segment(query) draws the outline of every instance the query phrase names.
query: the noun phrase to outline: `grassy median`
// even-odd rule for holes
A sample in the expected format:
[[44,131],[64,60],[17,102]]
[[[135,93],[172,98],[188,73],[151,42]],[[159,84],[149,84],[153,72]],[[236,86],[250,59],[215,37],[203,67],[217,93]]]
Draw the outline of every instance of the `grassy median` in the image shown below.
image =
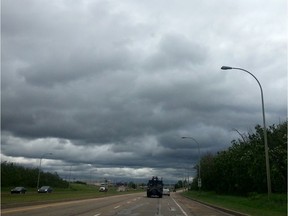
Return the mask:
[[99,187],[91,185],[71,184],[70,187],[65,189],[61,188],[55,188],[53,192],[49,194],[38,194],[35,188],[27,188],[26,194],[10,194],[10,188],[1,188],[1,208],[17,207],[18,206],[31,205],[56,202],[76,200],[93,198],[109,196],[116,195],[131,193],[143,191],[144,190],[134,190],[132,189],[128,191],[122,192],[117,192],[115,187],[110,187],[108,192],[99,192]]
[[183,191],[183,195],[187,197],[217,206],[222,207],[233,210],[250,215],[255,216],[286,216],[287,214],[287,194],[272,194],[269,200],[267,194],[259,194],[253,193],[246,197],[237,196],[221,195],[217,194],[214,192],[208,192],[188,191],[184,192]]

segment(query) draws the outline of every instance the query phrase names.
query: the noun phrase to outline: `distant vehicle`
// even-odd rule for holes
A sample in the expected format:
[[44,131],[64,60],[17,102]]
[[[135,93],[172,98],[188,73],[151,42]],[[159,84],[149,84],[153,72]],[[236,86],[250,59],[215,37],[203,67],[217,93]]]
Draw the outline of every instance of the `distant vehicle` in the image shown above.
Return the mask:
[[16,187],[11,190],[11,194],[25,194],[27,190],[25,187],[19,186],[21,187]]
[[102,186],[99,188],[99,192],[107,192],[108,190],[108,188],[104,186]]
[[147,197],[158,196],[160,198],[162,198],[163,192],[163,182],[161,178],[161,180],[157,177],[153,176],[151,180],[148,181],[147,188]]
[[54,190],[49,186],[42,186],[42,187],[38,189],[38,193],[50,193]]
[[170,196],[170,192],[169,188],[164,188],[163,191],[163,195],[165,195]]

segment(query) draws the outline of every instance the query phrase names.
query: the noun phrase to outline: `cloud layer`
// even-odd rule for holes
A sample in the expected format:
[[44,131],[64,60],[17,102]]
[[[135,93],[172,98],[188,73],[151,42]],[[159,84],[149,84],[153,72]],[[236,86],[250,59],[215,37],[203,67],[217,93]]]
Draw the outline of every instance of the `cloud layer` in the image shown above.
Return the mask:
[[[286,1],[259,0],[235,2],[224,0],[215,2],[207,1],[120,1],[69,1],[3,0],[2,5],[2,79],[1,93],[2,109],[1,115],[2,131],[1,145],[2,159],[26,164],[30,166],[38,166],[40,157],[49,158],[42,162],[46,170],[58,172],[61,176],[67,178],[69,172],[76,178],[89,179],[93,172],[93,178],[136,179],[146,179],[153,175],[158,175],[172,181],[181,178],[185,175],[195,175],[193,167],[198,161],[198,146],[191,140],[182,140],[181,136],[192,136],[200,143],[201,153],[216,152],[229,146],[231,140],[238,138],[233,128],[243,132],[251,132],[256,124],[262,124],[262,113],[259,87],[252,77],[240,71],[221,71],[220,66],[227,65],[242,67],[252,72],[261,82],[264,92],[267,123],[272,124],[287,119],[287,45],[285,15]],[[51,151],[52,156],[42,155]]]

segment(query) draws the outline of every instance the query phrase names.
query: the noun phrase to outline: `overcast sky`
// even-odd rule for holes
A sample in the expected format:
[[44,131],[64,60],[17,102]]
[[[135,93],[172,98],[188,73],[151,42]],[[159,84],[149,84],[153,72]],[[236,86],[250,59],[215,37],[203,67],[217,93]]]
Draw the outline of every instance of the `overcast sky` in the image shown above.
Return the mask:
[[262,125],[262,115],[260,89],[255,79],[245,72],[238,70],[220,70],[222,65],[240,67],[250,71],[257,77],[263,87],[267,125],[277,124],[286,120],[287,114],[287,0],[244,0],[238,1],[222,0],[73,0],[2,0],[2,25],[1,124],[1,160],[19,163],[36,168],[42,155],[42,171],[56,172],[62,177],[80,180],[86,179],[145,180],[156,174],[168,181],[176,181],[186,175],[196,175],[193,167],[198,161],[198,145],[191,139],[181,139],[182,136],[190,136],[198,141],[201,154],[212,153],[228,148],[233,140],[241,137],[233,129],[245,134],[252,132],[257,123]]

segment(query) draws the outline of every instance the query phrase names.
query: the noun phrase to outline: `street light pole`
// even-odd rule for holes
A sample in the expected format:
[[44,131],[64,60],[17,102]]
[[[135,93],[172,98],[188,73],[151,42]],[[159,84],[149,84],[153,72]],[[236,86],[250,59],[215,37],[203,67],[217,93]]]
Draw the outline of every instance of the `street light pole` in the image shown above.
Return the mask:
[[244,137],[243,134],[242,134],[235,128],[232,129],[237,132],[241,137],[244,143],[246,142]]
[[52,153],[45,153],[41,155],[39,165],[39,169],[37,183],[37,190],[39,187],[40,176],[41,168],[41,164],[42,160],[45,155],[52,155]]
[[192,137],[182,137],[182,139],[191,139],[195,142],[196,142],[198,146],[198,151],[199,163],[199,167],[198,176],[199,174],[198,179],[198,186],[200,190],[201,187],[201,183],[202,185],[201,178],[201,170],[200,155],[200,144],[196,141],[197,140]]
[[270,171],[269,156],[268,147],[267,134],[265,116],[264,101],[263,90],[261,85],[258,79],[250,72],[244,69],[235,67],[226,66],[222,66],[221,69],[224,70],[229,70],[234,69],[243,71],[251,75],[257,82],[260,88],[261,93],[262,109],[263,123],[264,141],[265,151],[266,167],[267,183],[268,197],[270,197],[271,191],[271,184]]

